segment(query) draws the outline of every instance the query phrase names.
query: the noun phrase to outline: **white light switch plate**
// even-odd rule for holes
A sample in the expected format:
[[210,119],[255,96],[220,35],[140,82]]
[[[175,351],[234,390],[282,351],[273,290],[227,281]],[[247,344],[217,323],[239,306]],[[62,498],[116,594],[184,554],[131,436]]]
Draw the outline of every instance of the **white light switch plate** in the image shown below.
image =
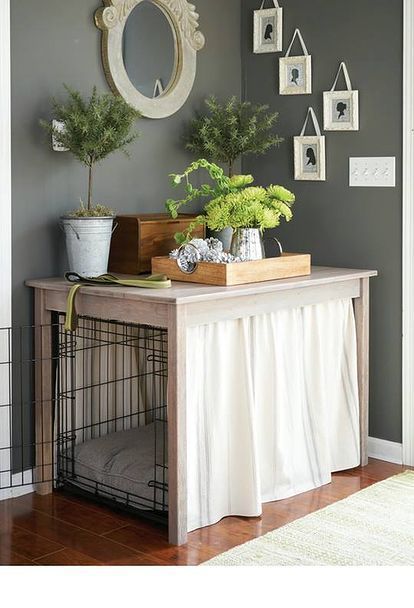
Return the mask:
[[396,183],[395,175],[396,157],[363,157],[355,158],[350,158],[349,169],[349,185],[352,187],[395,187]]

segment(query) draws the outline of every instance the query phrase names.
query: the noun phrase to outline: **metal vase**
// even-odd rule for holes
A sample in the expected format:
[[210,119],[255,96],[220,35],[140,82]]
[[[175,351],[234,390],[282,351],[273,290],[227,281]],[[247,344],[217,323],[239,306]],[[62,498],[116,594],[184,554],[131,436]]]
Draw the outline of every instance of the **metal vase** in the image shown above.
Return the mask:
[[244,261],[260,260],[265,258],[265,253],[262,234],[259,228],[239,228],[234,230],[233,236],[231,244],[230,253],[236,257],[240,257]]
[[219,231],[215,231],[209,230],[207,232],[207,236],[218,239],[223,245],[224,251],[228,252],[230,251],[231,243],[233,235],[233,230],[230,226]]

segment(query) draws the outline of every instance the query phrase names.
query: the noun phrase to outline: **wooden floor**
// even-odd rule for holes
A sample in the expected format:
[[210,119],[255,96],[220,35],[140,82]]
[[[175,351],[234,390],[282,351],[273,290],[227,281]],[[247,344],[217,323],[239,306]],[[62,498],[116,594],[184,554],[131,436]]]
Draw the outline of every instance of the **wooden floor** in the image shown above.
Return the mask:
[[262,518],[227,517],[218,524],[190,533],[188,544],[180,548],[168,545],[166,529],[130,516],[113,512],[109,509],[84,500],[57,493],[44,497],[31,494],[18,498],[0,502],[0,565],[197,565],[222,552],[266,533],[348,496],[376,482],[398,473],[407,468],[371,459],[367,467],[333,475],[332,483],[319,489],[288,499],[264,505]]

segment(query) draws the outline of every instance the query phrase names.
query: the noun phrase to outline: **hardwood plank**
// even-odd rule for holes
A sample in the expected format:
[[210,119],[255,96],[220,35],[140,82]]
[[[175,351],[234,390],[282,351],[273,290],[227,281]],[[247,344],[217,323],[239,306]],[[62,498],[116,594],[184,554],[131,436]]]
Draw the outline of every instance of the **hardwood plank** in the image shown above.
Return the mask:
[[74,550],[66,548],[56,552],[35,560],[37,564],[45,566],[94,566],[101,565],[101,562]]
[[95,513],[109,516],[117,522],[116,529],[128,525],[133,525],[139,528],[148,530],[155,534],[161,534],[163,537],[166,533],[166,525],[150,521],[128,512],[120,510],[114,510],[109,506],[100,504],[94,500],[84,497],[80,497],[65,491],[55,491],[54,495],[58,496],[75,507],[80,506],[86,508]]
[[410,469],[411,467],[389,463],[377,460],[373,460],[371,459],[368,464],[368,465],[355,471],[352,475],[358,475],[359,478],[371,480],[373,482],[377,482],[402,472],[405,470]]
[[129,526],[129,525],[109,533],[104,537],[134,549],[134,551],[146,554],[152,548],[162,549],[171,547],[169,546],[167,530],[164,535],[153,535],[151,532],[139,529],[135,526]]
[[103,565],[110,566],[171,566],[172,564],[168,562],[149,554],[138,554],[131,557],[124,559],[108,561]]
[[33,498],[36,494],[29,494],[20,497],[4,501],[0,501],[0,534],[3,535],[6,533],[11,534],[12,530],[15,525],[15,520],[18,515],[30,515],[33,509]]
[[68,548],[73,549],[90,557],[103,562],[114,559],[120,559],[134,555],[136,551],[112,541],[105,537],[97,535],[46,515],[34,510],[31,514],[17,517],[16,522],[21,528],[39,535],[47,539],[60,543]]
[[6,550],[0,547],[0,566],[24,566],[35,565],[33,561],[19,554],[10,548]]
[[264,534],[266,530],[262,518],[257,518],[257,521],[252,522],[249,518],[242,518],[233,517],[226,518],[217,524],[191,532],[188,537],[188,542],[190,546],[203,552],[207,547],[217,555],[234,547],[254,539]]
[[117,529],[126,524],[121,520],[101,512],[89,508],[87,503],[79,504],[75,507],[74,504],[55,494],[45,496],[36,496],[33,500],[33,508],[52,517],[86,530],[91,530],[96,534],[102,534]]
[[43,537],[14,525],[12,529],[7,535],[7,541],[2,534],[0,537],[0,544],[1,546],[9,544],[20,555],[30,560],[34,560],[41,557],[64,548],[62,544],[56,542]]
[[202,547],[197,547],[189,544],[182,546],[174,546],[169,544],[167,534],[164,538],[140,531],[136,528],[132,526],[127,526],[119,530],[108,534],[105,537],[127,546],[138,552],[155,557],[170,565],[194,565],[210,558],[215,552],[206,546]]

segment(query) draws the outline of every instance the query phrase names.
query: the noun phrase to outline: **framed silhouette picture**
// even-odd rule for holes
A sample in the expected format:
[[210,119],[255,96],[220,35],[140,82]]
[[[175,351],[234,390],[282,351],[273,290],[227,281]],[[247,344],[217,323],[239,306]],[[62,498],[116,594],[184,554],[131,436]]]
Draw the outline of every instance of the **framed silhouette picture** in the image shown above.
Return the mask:
[[254,53],[258,54],[263,53],[273,53],[282,51],[283,45],[282,37],[283,9],[279,5],[277,0],[274,0],[274,8],[264,9],[264,0],[259,10],[254,11],[254,26],[253,47]]
[[[279,93],[282,95],[291,95],[312,94],[312,58],[307,49],[299,29],[296,28],[285,56],[279,59]],[[303,51],[303,55],[295,56],[291,56],[290,53],[297,37]]]
[[324,92],[323,98],[324,100],[324,130],[339,131],[343,130],[352,131],[359,131],[359,91],[346,90],[344,91],[334,91]]
[[312,94],[311,58],[310,54],[305,56],[297,56],[280,58],[279,83],[279,93],[282,95],[289,95]]
[[294,137],[294,176],[295,180],[326,181],[326,163],[325,140],[325,136],[316,136],[300,136]]
[[[294,137],[294,176],[295,180],[322,181],[326,181],[326,161],[325,136],[322,136],[319,123],[313,107],[309,107],[306,116],[301,132],[299,136]],[[315,135],[309,136],[305,135],[309,119],[313,124]]]
[[[358,90],[353,90],[348,70],[345,63],[341,61],[334,82],[330,91],[325,91],[323,95],[324,105],[324,129],[331,131],[359,131],[359,94]],[[337,85],[341,72],[343,72],[346,90],[336,90]]]

